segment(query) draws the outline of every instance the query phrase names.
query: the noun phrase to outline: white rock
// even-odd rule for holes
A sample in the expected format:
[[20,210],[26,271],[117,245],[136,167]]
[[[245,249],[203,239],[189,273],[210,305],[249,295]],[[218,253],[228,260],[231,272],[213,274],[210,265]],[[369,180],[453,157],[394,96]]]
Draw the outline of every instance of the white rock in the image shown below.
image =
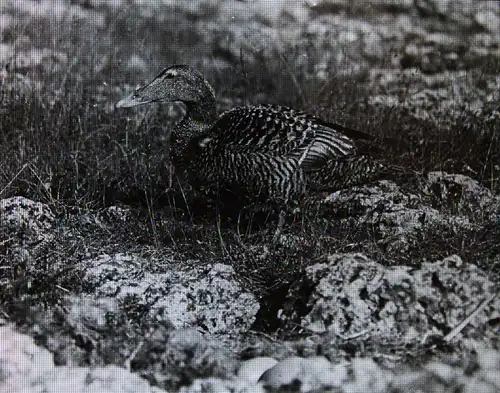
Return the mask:
[[300,392],[305,392],[325,388],[340,387],[348,375],[345,366],[341,364],[335,365],[331,364],[326,358],[319,356],[304,358],[293,356],[283,360],[263,374],[259,381],[266,387],[276,389],[287,386],[295,388],[300,385]]
[[23,393],[27,392],[40,393],[58,393],[62,392],[83,393],[111,393],[116,392],[133,393],[138,392],[149,393],[158,393],[163,390],[149,386],[148,382],[124,369],[113,365],[95,368],[83,367],[56,367],[53,362],[53,356],[49,351],[36,345],[31,337],[19,333],[11,326],[1,326],[0,331],[0,393]]
[[275,359],[270,357],[257,357],[244,361],[242,361],[239,369],[237,373],[237,376],[250,382],[257,383],[261,376],[268,370],[275,366],[279,362]]

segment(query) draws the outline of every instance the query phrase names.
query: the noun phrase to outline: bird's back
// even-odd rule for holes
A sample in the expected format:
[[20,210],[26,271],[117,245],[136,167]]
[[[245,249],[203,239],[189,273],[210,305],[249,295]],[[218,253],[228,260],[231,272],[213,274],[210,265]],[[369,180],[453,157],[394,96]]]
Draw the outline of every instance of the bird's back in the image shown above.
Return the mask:
[[325,123],[313,116],[285,107],[268,105],[260,106],[238,107],[223,113],[208,131],[192,140],[189,156],[191,182],[210,194],[242,194],[248,199],[281,199],[285,201],[304,192],[309,172],[320,171],[329,161],[355,155],[356,147],[352,139],[339,130],[348,130],[343,127]]
[[265,105],[259,106],[237,107],[222,114],[214,124],[210,131],[220,148],[237,151],[260,152],[270,156],[286,158],[295,158],[300,160],[302,168],[306,170],[320,167],[331,159],[355,154],[356,148],[353,140],[337,129],[342,127],[324,122],[313,116],[282,106]]

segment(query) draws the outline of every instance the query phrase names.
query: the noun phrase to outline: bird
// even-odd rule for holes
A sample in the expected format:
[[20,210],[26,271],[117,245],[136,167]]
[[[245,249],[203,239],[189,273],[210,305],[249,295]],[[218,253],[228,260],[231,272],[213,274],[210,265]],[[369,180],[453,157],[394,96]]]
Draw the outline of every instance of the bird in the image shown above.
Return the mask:
[[115,104],[116,108],[128,108],[146,104],[182,102],[185,107],[185,115],[172,129],[170,147],[172,163],[176,169],[186,173],[190,185],[210,198],[232,202],[239,201],[250,204],[260,200],[285,205],[315,191],[340,188],[358,183],[379,170],[382,166],[365,156],[359,154],[355,140],[374,140],[371,135],[336,124],[324,121],[317,117],[285,106],[266,104],[236,107],[218,115],[214,89],[200,72],[190,65],[172,65],[159,72],[154,79]]

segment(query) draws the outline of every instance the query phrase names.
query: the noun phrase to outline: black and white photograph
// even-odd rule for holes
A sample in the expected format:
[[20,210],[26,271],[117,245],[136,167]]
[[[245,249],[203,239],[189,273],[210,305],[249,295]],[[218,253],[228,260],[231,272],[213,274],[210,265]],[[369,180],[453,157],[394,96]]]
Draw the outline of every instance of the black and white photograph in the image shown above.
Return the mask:
[[500,393],[500,0],[0,0],[0,393]]

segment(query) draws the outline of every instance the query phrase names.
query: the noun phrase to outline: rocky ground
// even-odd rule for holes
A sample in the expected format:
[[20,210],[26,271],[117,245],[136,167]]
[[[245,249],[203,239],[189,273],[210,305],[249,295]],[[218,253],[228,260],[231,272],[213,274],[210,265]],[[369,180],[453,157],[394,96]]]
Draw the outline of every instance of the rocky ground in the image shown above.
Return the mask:
[[[0,169],[0,392],[112,391],[251,392],[500,392],[500,139],[500,3],[493,1],[439,0],[301,1],[50,1],[6,1],[0,5]],[[220,109],[247,103],[270,102],[296,106],[322,117],[396,141],[378,153],[415,173],[411,180],[389,179],[322,195],[288,220],[279,240],[272,242],[277,217],[217,221],[212,205],[169,176],[167,137],[176,107],[135,113],[114,111],[113,104],[137,83],[144,82],[165,65],[182,62],[200,67],[217,90]]]

